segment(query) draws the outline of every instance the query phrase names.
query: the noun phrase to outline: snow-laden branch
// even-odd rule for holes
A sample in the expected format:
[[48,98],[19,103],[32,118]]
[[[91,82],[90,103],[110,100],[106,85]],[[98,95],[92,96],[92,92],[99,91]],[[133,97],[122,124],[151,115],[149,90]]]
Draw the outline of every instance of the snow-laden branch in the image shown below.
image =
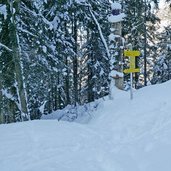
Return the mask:
[[9,48],[5,45],[1,43],[0,42],[0,47],[2,47],[11,52],[13,51],[13,50]]
[[9,90],[6,89],[2,89],[1,91],[3,96],[4,96],[8,99],[12,101],[14,101],[18,108],[19,109],[21,109],[20,105],[11,93],[7,91]]
[[0,4],[1,5],[0,8],[0,15],[1,13],[4,17],[5,20],[7,18],[7,14],[6,5]]
[[90,12],[91,16],[92,16],[94,21],[97,26],[100,36],[101,39],[105,47],[108,58],[109,59],[110,59],[110,55],[108,46],[106,41],[103,35],[100,25],[95,16],[93,13],[92,8],[91,10],[91,6],[88,6],[88,8]]
[[34,37],[38,38],[39,37],[33,34],[27,30],[20,27],[18,27],[18,30],[31,36]]

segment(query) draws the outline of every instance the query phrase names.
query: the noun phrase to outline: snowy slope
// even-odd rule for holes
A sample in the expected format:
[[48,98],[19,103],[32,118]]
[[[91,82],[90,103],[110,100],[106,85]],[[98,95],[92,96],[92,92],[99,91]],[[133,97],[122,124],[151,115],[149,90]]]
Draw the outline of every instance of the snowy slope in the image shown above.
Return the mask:
[[134,92],[134,98],[131,102],[129,99],[129,93],[114,89],[114,99],[112,100],[105,99],[97,111],[92,114],[92,120],[87,124],[83,124],[64,122],[59,122],[56,120],[44,120],[4,125],[0,125],[0,171],[170,171],[171,169],[171,81],[170,81],[163,84],[147,87]]

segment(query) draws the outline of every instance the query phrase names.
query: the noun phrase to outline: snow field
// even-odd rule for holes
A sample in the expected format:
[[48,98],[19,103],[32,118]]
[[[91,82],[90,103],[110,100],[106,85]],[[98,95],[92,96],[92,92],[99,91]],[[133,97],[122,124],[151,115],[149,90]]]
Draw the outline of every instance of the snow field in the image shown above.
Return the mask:
[[0,171],[170,171],[171,167],[171,85],[171,81],[159,85],[151,86],[134,91],[134,98],[131,102],[128,92],[120,91],[113,87],[113,100],[109,100],[107,96],[100,104],[97,110],[92,115],[91,121],[87,124],[72,123],[53,120],[42,120],[4,125],[0,125]]

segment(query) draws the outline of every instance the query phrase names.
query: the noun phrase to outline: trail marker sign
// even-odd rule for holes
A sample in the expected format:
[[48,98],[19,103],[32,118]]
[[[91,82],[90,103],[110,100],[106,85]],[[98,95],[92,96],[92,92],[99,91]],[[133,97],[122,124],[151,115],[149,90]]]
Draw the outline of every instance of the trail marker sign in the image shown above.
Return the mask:
[[131,57],[141,56],[140,55],[140,51],[134,50],[125,50],[124,52],[124,56]]
[[130,68],[129,69],[125,69],[124,72],[125,73],[131,73],[140,72],[140,69],[138,68],[134,68],[136,67],[135,64],[135,58],[139,56],[140,56],[140,51],[129,50],[125,50],[124,52],[124,56],[127,57],[129,57],[130,61]]
[[124,73],[133,73],[140,72],[140,69],[138,68],[134,69],[130,68],[131,69],[126,69],[125,68]]
[[130,73],[130,83],[131,81],[130,85],[131,83],[130,92],[130,98],[132,101],[133,97],[133,89],[132,91],[133,87],[132,89],[133,85],[133,75],[132,73],[140,72],[140,68],[136,68],[136,60],[135,62],[136,57],[140,56],[140,51],[134,50],[125,50],[124,52],[124,56],[127,57],[129,57],[130,64],[130,68],[128,69],[126,69],[122,72],[126,73]]

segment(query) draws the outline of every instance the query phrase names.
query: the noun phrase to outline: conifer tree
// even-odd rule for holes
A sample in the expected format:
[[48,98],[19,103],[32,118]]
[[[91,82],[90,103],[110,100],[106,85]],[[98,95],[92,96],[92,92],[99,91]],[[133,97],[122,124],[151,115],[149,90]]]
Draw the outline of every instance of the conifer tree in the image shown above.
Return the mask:
[[[150,1],[142,1],[144,0],[138,1],[129,1],[129,0],[124,2],[124,11],[126,15],[126,17],[123,23],[123,35],[126,39],[126,46],[132,45],[133,50],[139,50],[141,51],[141,55],[136,65],[141,68],[143,72],[135,75],[135,87],[138,88],[143,86],[144,82],[140,82],[138,81],[142,76],[147,74],[148,80],[150,80],[151,71],[147,70],[147,73],[143,73],[146,69],[146,68],[150,68],[151,62],[150,63],[152,56],[156,56],[155,49],[155,45],[153,41],[156,35],[155,34],[156,29],[154,25],[155,25],[155,23],[159,21],[159,20],[153,12],[152,13]],[[157,9],[158,6],[158,2],[154,1]],[[126,80],[130,79],[126,75],[125,80]]]

